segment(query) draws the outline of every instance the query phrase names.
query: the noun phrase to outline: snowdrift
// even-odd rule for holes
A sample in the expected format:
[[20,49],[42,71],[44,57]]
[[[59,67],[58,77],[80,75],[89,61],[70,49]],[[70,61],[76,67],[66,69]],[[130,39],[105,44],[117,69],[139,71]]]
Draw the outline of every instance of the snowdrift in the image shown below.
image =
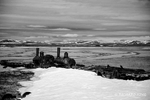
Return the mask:
[[32,93],[22,100],[148,100],[149,97],[150,99],[150,91],[149,93],[150,87],[150,80],[142,81],[138,82],[136,81],[126,80],[128,81],[123,80],[111,79],[102,78],[102,77],[96,75],[96,73],[87,71],[72,69],[56,68],[52,67],[54,68],[42,69],[34,69],[33,71],[35,72],[35,76],[32,80],[32,81],[25,82],[21,82],[22,85],[27,87],[19,89],[22,93],[28,91]]

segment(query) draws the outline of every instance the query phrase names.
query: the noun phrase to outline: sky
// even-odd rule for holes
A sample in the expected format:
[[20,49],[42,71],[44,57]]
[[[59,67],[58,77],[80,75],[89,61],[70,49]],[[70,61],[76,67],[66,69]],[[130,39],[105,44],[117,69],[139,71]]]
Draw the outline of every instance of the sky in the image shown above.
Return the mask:
[[[53,33],[62,34],[69,34],[67,33],[76,34],[87,34],[118,35],[150,35],[150,0],[0,0],[0,32],[1,30],[0,36],[4,37],[5,36],[25,36],[26,32],[24,31],[28,31],[28,35],[27,36],[31,35],[30,32],[33,35],[39,35],[38,30],[43,30],[44,35],[53,34]],[[12,29],[17,29],[17,30],[10,30]],[[18,31],[19,28],[20,30]],[[35,32],[32,31],[34,30]]]

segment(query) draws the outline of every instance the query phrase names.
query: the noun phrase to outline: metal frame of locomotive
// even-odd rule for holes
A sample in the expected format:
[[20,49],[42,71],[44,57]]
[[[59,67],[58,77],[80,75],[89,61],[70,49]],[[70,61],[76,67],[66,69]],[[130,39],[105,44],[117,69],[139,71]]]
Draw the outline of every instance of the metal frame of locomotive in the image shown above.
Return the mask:
[[46,54],[48,55],[44,55],[44,52],[43,51],[39,52],[39,48],[36,48],[36,54],[34,58],[33,57],[33,62],[28,63],[22,62],[23,63],[17,62],[16,62],[9,60],[2,60],[1,59],[0,64],[4,66],[3,68],[10,67],[15,68],[19,67],[32,68],[48,68],[53,66],[57,67],[70,68],[76,65],[76,61],[72,58],[69,57],[68,52],[66,52],[64,53],[64,57],[60,57],[60,49],[58,46],[57,51],[57,56],[55,57],[52,55]]
[[66,52],[64,53],[64,57],[60,57],[60,49],[58,46],[57,51],[57,57],[56,58],[52,55],[47,55],[49,54],[45,55],[44,56],[44,52],[42,50],[39,54],[39,48],[36,48],[36,55],[33,59],[34,66],[43,68],[47,68],[52,66],[61,67],[66,67],[70,68],[76,65],[76,61],[72,58],[69,57],[68,52]]

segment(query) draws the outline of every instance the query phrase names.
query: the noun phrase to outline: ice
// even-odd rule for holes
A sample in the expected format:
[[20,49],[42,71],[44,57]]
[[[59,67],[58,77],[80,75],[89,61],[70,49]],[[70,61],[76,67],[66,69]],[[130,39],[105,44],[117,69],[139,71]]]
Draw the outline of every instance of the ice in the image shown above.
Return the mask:
[[93,72],[80,70],[73,69],[55,68],[51,67],[53,68],[43,69],[34,69],[35,75],[33,81],[25,82],[21,82],[22,85],[26,86],[26,88],[21,88],[20,91],[22,92],[29,91],[32,93],[22,100],[148,100],[149,97],[150,99],[150,91],[149,93],[150,85],[150,80],[138,82],[129,80],[125,81],[126,80],[109,79],[98,76]]

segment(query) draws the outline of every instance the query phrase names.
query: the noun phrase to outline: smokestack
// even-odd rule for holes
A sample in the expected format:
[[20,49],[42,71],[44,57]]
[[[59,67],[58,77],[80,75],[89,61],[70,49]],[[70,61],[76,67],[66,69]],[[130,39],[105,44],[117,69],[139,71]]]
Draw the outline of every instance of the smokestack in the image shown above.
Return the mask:
[[60,57],[60,47],[58,47],[57,50],[57,57]]
[[39,48],[36,48],[36,56],[39,56]]
[[68,53],[69,52],[65,52],[64,54],[64,58],[69,58]]
[[44,57],[44,52],[42,50],[40,53],[40,57]]

